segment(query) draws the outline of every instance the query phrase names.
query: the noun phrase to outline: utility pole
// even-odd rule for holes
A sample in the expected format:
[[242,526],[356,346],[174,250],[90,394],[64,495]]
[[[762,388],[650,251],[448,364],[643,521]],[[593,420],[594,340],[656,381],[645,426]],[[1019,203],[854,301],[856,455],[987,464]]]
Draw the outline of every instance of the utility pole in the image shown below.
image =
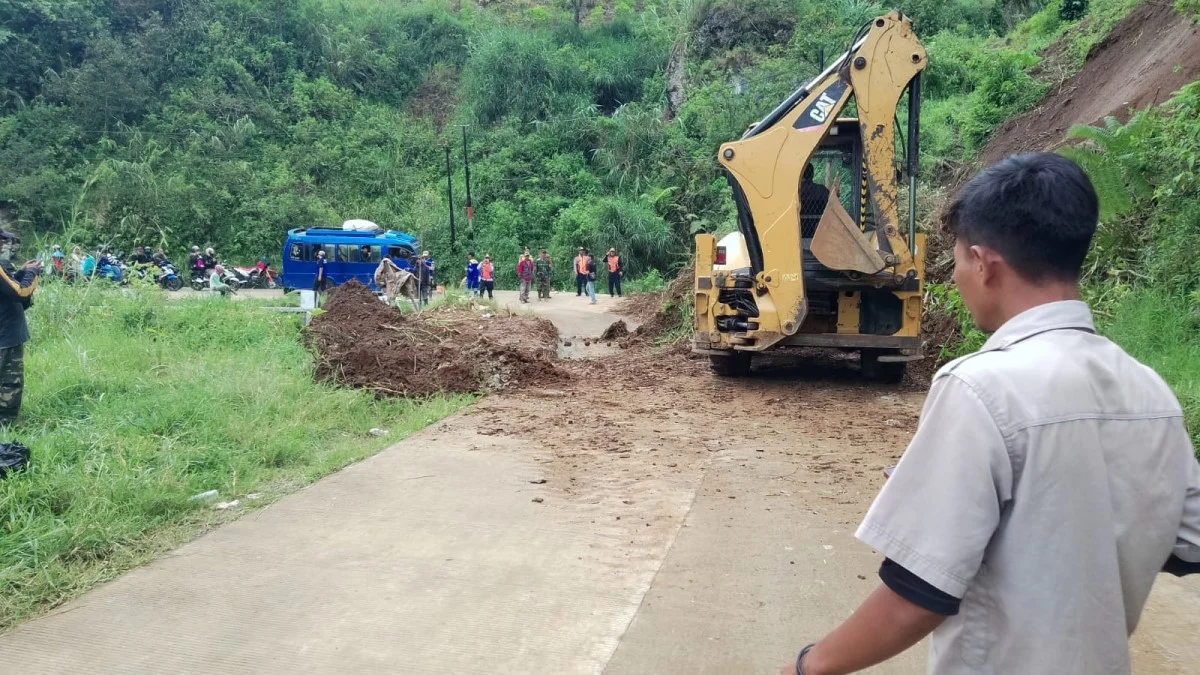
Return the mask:
[[445,148],[447,179],[447,193],[450,221],[449,219],[450,231],[450,243],[451,251],[457,253],[455,242],[455,225],[452,184],[451,149],[448,143]]
[[474,214],[471,193],[470,161],[469,160],[468,144],[467,125],[462,126],[463,146],[465,173],[466,207],[467,224],[468,228],[467,232],[468,248],[474,248],[475,233],[473,225],[473,218]]

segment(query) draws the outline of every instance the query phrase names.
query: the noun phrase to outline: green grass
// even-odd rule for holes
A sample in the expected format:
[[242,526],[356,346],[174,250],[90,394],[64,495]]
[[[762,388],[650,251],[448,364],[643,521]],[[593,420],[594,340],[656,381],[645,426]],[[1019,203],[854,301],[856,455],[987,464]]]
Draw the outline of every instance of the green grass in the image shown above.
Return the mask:
[[[1173,389],[1185,413],[1185,420],[1200,458],[1200,294],[1195,298],[1175,296],[1153,288],[1127,289],[1110,300],[1093,285],[1087,289],[1099,331],[1110,338],[1135,358],[1157,371]],[[986,338],[974,325],[956,290],[945,285],[935,285],[930,288],[928,310],[950,314],[959,324],[960,334],[955,342],[942,346],[939,356],[941,362],[978,350]]]
[[1048,47],[1057,40],[1065,38],[1064,52],[1071,56],[1076,68],[1081,66],[1087,54],[1093,46],[1108,35],[1114,25],[1124,18],[1144,0],[1092,0],[1086,15],[1078,21],[1071,22],[1061,20],[1058,15],[1059,3],[1047,3],[1044,8],[1017,27],[1008,37],[1008,42],[1017,48],[1030,53],[1036,53]]
[[667,279],[657,270],[652,270],[641,277],[634,279],[624,279],[622,283],[624,293],[634,293],[657,292],[665,290],[667,286]]
[[[33,449],[32,468],[0,482],[0,626],[9,626],[76,595],[213,527],[363,458],[470,403],[470,397],[376,401],[370,394],[313,383],[313,358],[300,344],[300,319],[295,315],[268,312],[258,303],[208,298],[170,301],[154,291],[102,289],[100,283],[77,288],[51,284],[39,291],[29,317],[34,338],[26,347],[26,399],[19,424],[0,432],[0,440],[18,439]],[[220,512],[189,497],[215,488],[221,500],[242,499],[243,507]],[[369,435],[374,427],[391,430],[385,439]]]
[[1113,310],[1111,319],[1102,322],[1100,329],[1130,354],[1159,373],[1174,390],[1184,410],[1187,425],[1195,447],[1200,448],[1200,324],[1195,303],[1186,298],[1168,295],[1151,289],[1134,290],[1120,300]]

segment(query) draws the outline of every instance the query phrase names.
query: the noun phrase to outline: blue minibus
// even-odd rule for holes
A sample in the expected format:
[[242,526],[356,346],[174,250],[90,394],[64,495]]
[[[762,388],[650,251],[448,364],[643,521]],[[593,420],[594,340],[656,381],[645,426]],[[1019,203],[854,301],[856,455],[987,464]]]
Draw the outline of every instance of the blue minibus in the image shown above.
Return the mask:
[[374,273],[383,256],[388,256],[402,269],[412,271],[417,254],[418,240],[413,236],[395,231],[358,231],[338,229],[307,228],[290,230],[283,247],[281,284],[285,291],[312,288],[316,277],[316,252],[324,249],[326,257],[326,277],[328,284],[337,286],[355,279],[375,291]]

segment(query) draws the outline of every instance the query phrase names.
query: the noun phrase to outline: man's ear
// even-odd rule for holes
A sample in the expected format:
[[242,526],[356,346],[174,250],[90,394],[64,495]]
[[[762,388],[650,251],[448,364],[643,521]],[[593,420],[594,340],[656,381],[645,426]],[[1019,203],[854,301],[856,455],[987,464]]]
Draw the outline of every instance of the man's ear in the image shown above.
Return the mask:
[[1007,265],[1003,258],[995,251],[985,246],[975,245],[969,248],[970,260],[972,267],[976,272],[981,283],[986,286],[995,284],[1001,277],[1002,268]]

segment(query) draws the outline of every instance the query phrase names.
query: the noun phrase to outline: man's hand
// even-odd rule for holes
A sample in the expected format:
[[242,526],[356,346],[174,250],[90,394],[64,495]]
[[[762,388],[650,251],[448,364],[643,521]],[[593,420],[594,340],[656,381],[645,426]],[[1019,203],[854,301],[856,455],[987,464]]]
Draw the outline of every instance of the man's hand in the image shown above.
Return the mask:
[[24,263],[23,269],[32,270],[40,273],[42,270],[42,263],[36,260],[29,260]]

